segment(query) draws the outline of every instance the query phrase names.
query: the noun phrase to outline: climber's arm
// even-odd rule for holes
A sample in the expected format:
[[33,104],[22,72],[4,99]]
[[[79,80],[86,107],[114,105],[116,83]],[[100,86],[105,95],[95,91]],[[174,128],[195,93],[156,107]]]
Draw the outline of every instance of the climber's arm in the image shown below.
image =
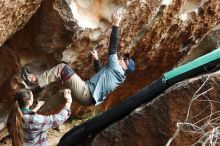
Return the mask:
[[118,37],[119,25],[121,18],[121,13],[122,12],[118,11],[117,12],[113,14],[112,21],[112,31],[110,37],[109,47],[108,58],[108,62],[107,67],[113,68],[119,65],[118,57],[117,53],[118,45]]
[[110,38],[109,46],[109,50],[108,54],[110,55],[115,54],[117,53],[118,43],[118,35],[119,25],[121,18],[121,13],[118,11],[114,13],[112,17],[112,30]]
[[97,51],[95,49],[91,51],[91,53],[94,59],[94,63],[95,71],[98,72],[101,68],[101,64],[98,57]]

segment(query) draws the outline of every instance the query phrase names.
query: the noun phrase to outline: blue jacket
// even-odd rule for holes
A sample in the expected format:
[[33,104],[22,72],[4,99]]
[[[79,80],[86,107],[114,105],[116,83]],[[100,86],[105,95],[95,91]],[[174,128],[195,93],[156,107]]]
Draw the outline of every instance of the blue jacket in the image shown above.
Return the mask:
[[91,94],[96,102],[96,105],[100,103],[105,99],[106,95],[110,93],[118,87],[125,79],[125,72],[119,64],[118,59],[117,53],[118,39],[118,27],[113,26],[110,39],[109,48],[108,59],[108,63],[102,69],[98,60],[95,62],[95,66],[97,73],[89,79],[88,84],[89,89]]

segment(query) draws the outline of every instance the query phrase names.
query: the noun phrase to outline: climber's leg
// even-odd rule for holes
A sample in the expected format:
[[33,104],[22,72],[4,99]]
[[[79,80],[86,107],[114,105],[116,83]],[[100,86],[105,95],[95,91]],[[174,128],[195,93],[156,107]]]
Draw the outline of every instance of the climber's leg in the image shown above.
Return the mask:
[[70,88],[73,99],[80,103],[82,105],[87,106],[95,103],[94,102],[94,101],[90,93],[88,86],[88,84],[84,81],[76,74],[75,74],[69,78],[65,83],[68,88]]
[[44,87],[50,84],[51,83],[56,81],[60,79],[63,81],[68,80],[75,72],[67,65],[63,63],[61,63],[46,71],[38,75],[31,74],[24,65],[23,69],[22,67],[22,77],[26,84],[29,85],[36,84],[40,86],[40,87]]
[[38,75],[37,74],[37,78],[36,83],[41,87],[47,86],[48,85],[53,82],[59,80],[57,79],[61,79],[61,72],[63,69],[65,65],[66,64],[60,63],[62,64],[59,64],[48,70]]

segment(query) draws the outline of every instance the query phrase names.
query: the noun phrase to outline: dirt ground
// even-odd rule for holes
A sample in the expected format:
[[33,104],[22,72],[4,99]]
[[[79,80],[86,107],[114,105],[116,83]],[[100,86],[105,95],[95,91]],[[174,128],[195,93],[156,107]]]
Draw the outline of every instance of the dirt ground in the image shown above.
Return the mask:
[[[68,131],[75,126],[79,125],[81,123],[87,119],[75,119],[73,120],[69,120],[64,124],[59,126],[59,132],[58,130],[50,129],[47,131],[47,136],[49,141],[49,145],[52,146],[56,146],[58,143],[61,137]],[[11,146],[12,144],[11,139],[7,139],[5,143],[0,143],[0,146]],[[8,132],[6,128],[1,132],[0,133],[0,139],[1,139],[9,134],[8,133]]]

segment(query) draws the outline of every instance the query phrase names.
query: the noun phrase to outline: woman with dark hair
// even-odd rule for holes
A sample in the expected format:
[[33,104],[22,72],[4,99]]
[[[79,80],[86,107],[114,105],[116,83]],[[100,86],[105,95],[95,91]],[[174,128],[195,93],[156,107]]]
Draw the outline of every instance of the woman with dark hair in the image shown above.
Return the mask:
[[31,91],[32,90],[23,89],[22,90],[18,92],[15,96],[15,101],[14,106],[9,116],[7,125],[9,133],[12,139],[12,145],[15,146],[47,146],[48,144],[46,133],[46,130],[50,128],[55,127],[60,124],[64,123],[67,120],[71,113],[70,108],[72,101],[71,92],[69,89],[65,89],[64,92],[64,98],[66,99],[66,103],[64,107],[59,113],[53,115],[43,116],[45,115],[40,115],[36,113],[44,103],[45,102],[39,102],[36,107],[32,111],[29,107],[33,104],[33,95]]

